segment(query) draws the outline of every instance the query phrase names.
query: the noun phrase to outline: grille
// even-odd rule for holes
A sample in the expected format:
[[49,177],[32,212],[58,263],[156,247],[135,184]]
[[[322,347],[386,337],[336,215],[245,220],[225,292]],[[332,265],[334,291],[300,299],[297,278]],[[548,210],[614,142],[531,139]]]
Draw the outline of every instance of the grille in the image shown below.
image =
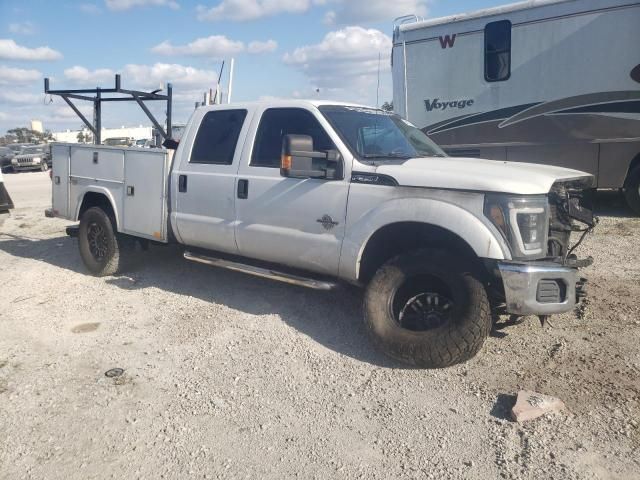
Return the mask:
[[29,158],[19,158],[17,160],[19,164],[31,164],[33,163],[33,159]]
[[539,281],[537,288],[536,299],[539,303],[560,303],[564,301],[564,284],[558,280],[550,279],[544,279]]

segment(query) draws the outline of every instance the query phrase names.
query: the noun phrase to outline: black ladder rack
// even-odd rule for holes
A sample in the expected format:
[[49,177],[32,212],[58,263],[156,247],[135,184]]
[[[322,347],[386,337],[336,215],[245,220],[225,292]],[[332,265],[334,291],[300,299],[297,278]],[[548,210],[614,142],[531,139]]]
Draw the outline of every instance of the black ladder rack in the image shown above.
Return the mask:
[[[149,92],[125,89],[121,88],[121,79],[120,74],[115,74],[115,88],[76,89],[54,90],[49,89],[49,78],[44,78],[44,94],[57,95],[63,98],[93,134],[94,144],[101,144],[101,123],[102,102],[135,101],[146,114],[165,141],[172,138],[172,84],[167,84],[167,95],[159,94],[160,89]],[[145,104],[144,101],[166,101],[166,132]],[[91,122],[85,117],[71,100],[73,99],[93,102],[94,109],[93,122]],[[108,94],[122,94],[126,96],[114,96]]]

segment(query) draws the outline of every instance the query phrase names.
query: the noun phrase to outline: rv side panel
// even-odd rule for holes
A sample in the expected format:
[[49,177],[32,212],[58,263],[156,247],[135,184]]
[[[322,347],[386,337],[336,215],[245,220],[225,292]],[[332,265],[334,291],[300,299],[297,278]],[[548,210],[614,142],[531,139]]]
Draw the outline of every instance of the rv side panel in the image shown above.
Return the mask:
[[[640,79],[633,73],[640,70],[638,52],[640,41],[640,2],[583,0],[563,1],[532,7],[493,9],[489,15],[470,15],[459,21],[434,21],[400,26],[394,37],[394,104],[400,113],[407,112],[407,118],[453,154],[470,152],[482,157],[553,164],[579,169],[597,175],[600,187],[621,187],[630,164],[640,152]],[[504,41],[495,38],[496,24],[511,24]],[[403,93],[403,85],[397,85],[406,69],[407,106],[398,96]],[[492,81],[491,67],[504,73],[502,80]],[[398,61],[406,55],[406,66]]]

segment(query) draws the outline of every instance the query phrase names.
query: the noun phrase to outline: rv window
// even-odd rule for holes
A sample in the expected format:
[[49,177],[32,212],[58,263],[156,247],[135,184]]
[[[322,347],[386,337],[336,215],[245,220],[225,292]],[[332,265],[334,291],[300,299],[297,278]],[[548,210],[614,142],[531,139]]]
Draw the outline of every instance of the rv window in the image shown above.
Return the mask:
[[190,163],[196,163],[230,165],[232,164],[236,146],[247,112],[246,110],[216,110],[205,113],[195,139],[190,159]]
[[488,82],[495,82],[507,80],[510,76],[511,52],[511,30],[512,26],[511,22],[507,20],[488,23],[485,28],[485,80]]

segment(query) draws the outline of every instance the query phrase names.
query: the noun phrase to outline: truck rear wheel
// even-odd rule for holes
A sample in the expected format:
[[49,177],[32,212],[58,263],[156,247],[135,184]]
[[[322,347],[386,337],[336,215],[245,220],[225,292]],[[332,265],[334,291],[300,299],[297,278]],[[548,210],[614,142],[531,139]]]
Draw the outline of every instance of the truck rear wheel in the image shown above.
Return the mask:
[[127,258],[134,248],[134,243],[133,239],[117,233],[109,216],[100,207],[91,207],[81,217],[78,235],[80,253],[83,261],[88,270],[95,276],[106,276],[121,272],[125,269]]
[[490,331],[492,323],[489,304],[484,286],[455,256],[443,250],[425,249],[398,256],[389,261],[380,268],[368,286],[365,295],[365,321],[375,343],[388,355],[404,363],[426,368],[440,368],[463,362],[473,357],[481,348]]
[[640,165],[629,172],[627,179],[624,186],[624,194],[628,204],[636,214],[640,215]]

